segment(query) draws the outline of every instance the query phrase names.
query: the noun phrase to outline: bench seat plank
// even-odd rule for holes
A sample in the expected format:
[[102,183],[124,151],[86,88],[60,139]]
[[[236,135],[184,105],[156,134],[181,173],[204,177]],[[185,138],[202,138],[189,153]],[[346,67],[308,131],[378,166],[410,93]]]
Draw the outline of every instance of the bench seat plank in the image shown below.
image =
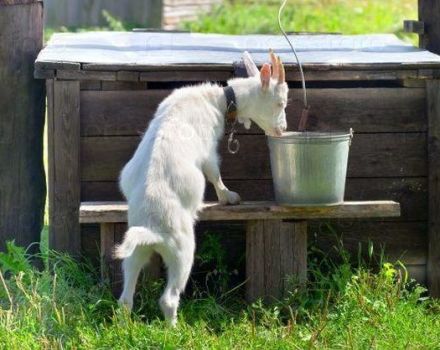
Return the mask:
[[[239,205],[221,205],[213,202],[205,203],[204,207],[199,216],[201,221],[257,220],[267,220],[274,219],[283,220],[288,219],[299,220],[316,219],[359,218],[367,218],[400,217],[400,204],[393,201],[377,201],[345,202],[339,205],[325,206],[279,206],[274,202],[266,201],[264,202],[244,202]],[[123,202],[82,202],[80,209],[80,215],[79,219],[80,223],[122,223],[127,222],[127,204]]]

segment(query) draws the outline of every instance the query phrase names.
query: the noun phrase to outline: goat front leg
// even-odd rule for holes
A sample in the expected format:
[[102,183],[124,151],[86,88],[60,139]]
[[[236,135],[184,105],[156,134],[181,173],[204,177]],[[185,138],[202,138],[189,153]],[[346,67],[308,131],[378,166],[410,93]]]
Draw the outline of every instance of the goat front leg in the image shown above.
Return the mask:
[[219,166],[219,161],[216,155],[207,161],[203,165],[203,171],[208,181],[212,183],[215,189],[220,204],[240,204],[241,199],[238,193],[229,190],[224,184],[221,178]]

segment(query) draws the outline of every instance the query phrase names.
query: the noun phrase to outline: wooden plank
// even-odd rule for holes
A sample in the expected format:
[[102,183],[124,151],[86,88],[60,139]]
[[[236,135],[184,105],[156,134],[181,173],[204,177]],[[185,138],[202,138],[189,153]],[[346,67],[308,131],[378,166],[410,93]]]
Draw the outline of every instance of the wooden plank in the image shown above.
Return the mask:
[[[105,91],[117,91],[122,93],[126,91],[123,90],[146,90],[148,86],[146,82],[121,81],[102,81],[102,90]],[[119,108],[123,108],[122,106],[118,106]]]
[[420,21],[424,22],[425,26],[425,34],[420,37],[420,46],[430,51],[435,53],[440,54],[440,3],[435,0],[419,0],[419,17]]
[[138,82],[140,78],[140,76],[138,72],[128,71],[120,71],[116,72],[116,77],[118,81],[125,81]]
[[[239,205],[221,205],[217,203],[206,203],[200,215],[200,220],[211,221],[234,220],[257,220],[280,219],[312,219],[335,218],[367,218],[400,217],[400,204],[392,201],[365,201],[363,202],[345,202],[341,205],[304,207],[296,206],[289,207],[276,205],[274,202],[244,202]],[[85,202],[81,204],[79,216],[80,223],[98,223],[102,222],[113,223],[121,223],[126,222],[127,208],[127,204],[123,202]]]
[[418,34],[420,35],[425,33],[425,23],[422,21],[408,20],[404,20],[404,31],[407,33],[413,33]]
[[248,221],[246,231],[246,298],[248,301],[255,300],[264,293],[265,288],[264,277],[265,279],[264,266],[261,262],[264,261],[265,256],[264,241],[264,226],[262,222],[258,220],[254,221]]
[[[133,33],[87,32],[72,34],[57,34],[53,36],[47,47],[39,56],[38,63],[74,62],[82,64],[85,69],[101,67],[105,70],[128,70],[131,66],[139,71],[152,69],[163,70],[164,66],[175,67],[198,66],[202,68],[225,65],[225,69],[231,68],[233,62],[240,60],[243,51],[249,50],[258,64],[268,61],[268,42],[287,65],[295,62],[287,43],[276,35],[250,35],[230,36],[214,34],[169,33]],[[374,69],[395,70],[429,67],[440,67],[440,57],[423,50],[416,50],[410,45],[399,40],[393,35],[295,35],[294,40],[301,60],[306,70],[351,69]]]
[[140,73],[140,81],[147,82],[170,82],[181,81],[194,82],[217,81],[226,81],[233,78],[232,71],[222,70],[216,71],[212,70],[206,71],[192,70],[183,71],[177,70],[175,71],[154,71],[144,72]]
[[[428,219],[428,207],[427,178],[347,178],[345,198],[348,201],[358,200],[358,201],[386,199],[392,200],[400,203],[401,207],[401,217],[398,221],[420,221]],[[255,201],[274,200],[274,194],[272,180],[269,179],[265,180],[225,180],[225,185],[232,190],[238,192],[244,201]],[[116,182],[81,182],[81,201],[122,201],[123,197]],[[207,184],[207,189],[205,193],[205,201],[218,201],[212,185]]]
[[284,223],[279,220],[257,220],[248,223],[246,233],[246,299],[251,303],[260,297],[269,302],[280,299],[286,290],[289,280],[295,279],[298,283],[306,280],[307,266],[307,223],[302,221],[298,222]]
[[[39,250],[40,235],[43,224],[46,188],[43,160],[43,136],[45,113],[45,86],[43,81],[34,79],[32,75],[34,60],[42,47],[43,27],[43,14],[42,3],[29,3],[28,5],[6,6],[0,8],[0,164],[0,251],[4,251],[6,247],[6,242],[14,240],[18,246],[29,247],[28,254],[36,254]],[[9,4],[19,4],[14,1]]]
[[49,242],[51,248],[59,251],[68,252],[73,255],[78,255],[80,251],[80,229],[78,221],[80,198],[80,129],[79,106],[80,89],[78,81],[58,81],[54,81],[53,114],[49,123],[53,124],[49,128],[49,165],[50,169],[49,186],[50,193],[49,214],[50,227]]
[[87,80],[110,81],[116,81],[116,72],[99,72],[95,71],[73,70],[65,70],[57,69],[56,75],[58,79],[69,80]]
[[92,90],[101,90],[102,88],[102,82],[100,81],[93,81],[87,80],[83,80],[81,81],[80,82],[80,89],[81,91]]
[[[426,133],[382,133],[380,134],[356,134],[350,151],[348,171],[348,177],[421,177],[427,175],[426,147]],[[82,137],[81,142],[81,162],[82,166],[81,181],[116,181],[122,168],[132,156],[140,140],[140,137]],[[225,179],[271,179],[269,151],[267,145],[266,137],[262,135],[242,135],[238,137],[240,144],[240,152],[234,155],[228,154],[226,142],[220,142],[220,152],[222,159],[222,174]]]
[[15,5],[20,5],[36,3],[40,2],[40,3],[44,0],[0,0],[0,6]]
[[[280,242],[280,238],[281,220],[262,220],[258,223],[263,226],[263,231],[264,245],[260,247],[255,247],[257,250],[256,254],[260,256],[260,264],[262,263],[264,279],[264,290],[260,291],[258,297],[262,297],[269,301],[273,301],[279,299],[282,295],[282,286],[283,276],[281,276],[281,262],[282,248],[288,248],[286,247],[281,247]],[[251,235],[247,235],[247,239],[252,239]],[[262,253],[265,259],[261,258]],[[252,274],[246,277],[250,277],[254,275]],[[258,271],[253,272],[258,274]]]
[[[308,95],[311,107],[309,130],[345,130],[351,127],[357,132],[417,132],[426,131],[425,98],[426,100],[425,88],[407,88],[353,88],[349,89],[308,89]],[[82,128],[81,132],[83,136],[122,136],[137,135],[144,130],[153,116],[160,102],[170,94],[172,90],[146,90],[148,91],[85,92],[81,93],[81,112]],[[301,93],[299,89],[291,89],[290,94],[291,100],[287,108],[287,116],[289,128],[293,129],[297,127],[302,108]],[[261,130],[255,125],[248,131],[241,127],[237,128],[239,133],[263,134]]]
[[100,252],[101,278],[104,282],[106,280],[110,281],[110,285],[114,280],[114,271],[115,263],[112,255],[115,243],[115,223],[100,223]]
[[360,245],[362,249],[362,257],[369,262],[368,247],[370,243],[373,245],[374,256],[372,260],[373,264],[379,262],[381,251],[384,248],[386,261],[395,262],[399,260],[406,264],[420,264],[425,265],[427,262],[428,236],[428,229],[426,221],[412,222],[402,222],[362,220],[322,220],[320,221],[309,221],[309,239],[315,247],[333,259],[339,259],[341,254],[339,248],[342,241],[344,249],[350,253],[352,262],[357,263]]
[[45,70],[35,69],[34,72],[34,78],[37,79],[54,79],[56,75],[55,71],[53,70]]
[[49,70],[55,70],[53,71],[61,70],[63,71],[68,70],[79,71],[81,68],[81,64],[77,62],[65,61],[49,61],[47,62],[39,61],[37,57],[37,61],[36,61],[34,66],[36,70],[42,71]]
[[429,177],[428,175],[429,187],[429,228],[428,279],[431,296],[440,297],[440,81],[438,80],[427,81],[427,107],[429,124],[428,143]]

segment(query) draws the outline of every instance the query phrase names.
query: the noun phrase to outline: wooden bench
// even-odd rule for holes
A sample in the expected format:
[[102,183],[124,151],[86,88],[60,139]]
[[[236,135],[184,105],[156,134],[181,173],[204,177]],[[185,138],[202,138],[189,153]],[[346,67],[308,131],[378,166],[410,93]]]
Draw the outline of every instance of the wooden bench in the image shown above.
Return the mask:
[[[246,221],[246,297],[249,302],[258,298],[279,297],[283,294],[285,277],[294,274],[300,281],[306,279],[307,269],[307,220],[322,219],[384,218],[400,216],[400,204],[392,201],[366,201],[364,202],[346,202],[340,205],[332,206],[306,207],[291,207],[279,206],[272,202],[247,202],[234,206],[226,206],[215,203],[206,203],[204,208],[200,215],[200,221]],[[101,245],[101,264],[102,271],[114,265],[112,258],[116,224],[127,223],[127,204],[120,202],[83,202],[80,208],[80,223],[100,223]]]

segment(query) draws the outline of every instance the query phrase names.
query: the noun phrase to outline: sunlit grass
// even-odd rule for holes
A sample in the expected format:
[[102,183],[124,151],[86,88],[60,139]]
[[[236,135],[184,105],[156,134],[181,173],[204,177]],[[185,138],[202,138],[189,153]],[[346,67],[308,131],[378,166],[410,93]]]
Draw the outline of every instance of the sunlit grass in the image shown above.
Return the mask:
[[[381,33],[394,33],[402,37],[403,19],[417,19],[417,0],[367,0],[363,1],[343,0],[289,0],[283,15],[283,23],[286,30],[293,32],[330,32],[346,34]],[[196,20],[183,24],[183,28],[196,32],[210,32],[230,34],[279,33],[277,18],[280,1],[262,1],[227,1],[222,5],[218,7],[211,13],[202,15]],[[415,44],[418,37],[412,34],[411,39]]]
[[407,283],[404,275],[391,264],[383,264],[380,271],[374,275],[366,266],[355,268],[343,259],[342,263],[334,264],[325,258],[312,261],[310,267],[310,281],[306,288],[293,282],[287,297],[266,307],[260,301],[248,306],[244,303],[240,291],[215,297],[198,290],[185,297],[180,310],[177,329],[169,328],[162,320],[157,301],[163,286],[161,282],[144,282],[137,295],[134,314],[129,315],[119,309],[106,283],[97,283],[98,276],[91,266],[77,263],[67,256],[51,253],[42,256],[47,266],[41,271],[32,268],[22,248],[9,244],[7,254],[0,254],[2,277],[0,284],[0,349],[262,349],[437,349],[440,336],[440,303],[424,297],[425,290],[413,283]]

